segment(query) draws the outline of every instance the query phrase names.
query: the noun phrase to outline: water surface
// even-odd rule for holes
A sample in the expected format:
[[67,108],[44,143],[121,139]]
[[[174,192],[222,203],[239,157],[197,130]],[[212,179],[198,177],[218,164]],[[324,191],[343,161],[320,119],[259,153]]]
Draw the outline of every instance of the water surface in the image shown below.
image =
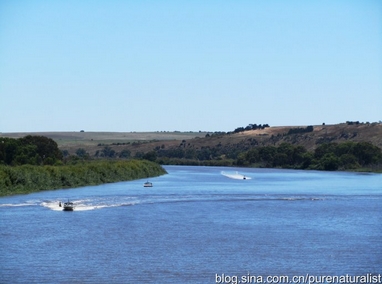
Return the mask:
[[[150,179],[153,184],[152,188],[143,187],[144,180],[101,185],[0,198],[0,277],[2,283],[216,283],[216,275],[306,275],[360,275],[368,273],[382,273],[382,175],[354,173],[208,167],[166,166],[167,175]],[[76,204],[75,212],[63,212],[57,203],[69,199]],[[249,178],[245,179],[231,178],[238,174]]]

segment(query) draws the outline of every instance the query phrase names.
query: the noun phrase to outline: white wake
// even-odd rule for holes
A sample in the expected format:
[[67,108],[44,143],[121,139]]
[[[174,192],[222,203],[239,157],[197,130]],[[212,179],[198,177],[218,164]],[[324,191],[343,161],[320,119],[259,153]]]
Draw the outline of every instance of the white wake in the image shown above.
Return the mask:
[[[135,205],[138,201],[128,197],[120,198],[118,201],[113,198],[109,199],[110,198],[100,198],[80,200],[70,200],[74,205],[74,211],[85,211],[111,207],[128,206]],[[42,201],[41,205],[54,211],[61,211],[64,209],[59,206],[59,202],[65,202],[65,200],[56,200],[43,202]]]
[[222,171],[221,173],[222,175],[227,177],[233,179],[248,180],[252,178],[247,176],[246,176],[242,174],[240,174],[236,171],[237,172],[228,172]]

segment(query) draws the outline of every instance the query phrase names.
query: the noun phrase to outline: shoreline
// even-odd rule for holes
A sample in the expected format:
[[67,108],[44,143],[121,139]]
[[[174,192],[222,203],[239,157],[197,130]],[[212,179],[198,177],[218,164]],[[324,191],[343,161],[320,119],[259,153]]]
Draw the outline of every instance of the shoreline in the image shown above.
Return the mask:
[[26,194],[43,191],[72,188],[117,182],[134,180],[159,176],[167,173],[161,165],[145,160],[130,160],[128,161],[96,161],[67,166],[36,166],[26,165],[14,167],[8,166],[0,166],[0,197],[22,194]]

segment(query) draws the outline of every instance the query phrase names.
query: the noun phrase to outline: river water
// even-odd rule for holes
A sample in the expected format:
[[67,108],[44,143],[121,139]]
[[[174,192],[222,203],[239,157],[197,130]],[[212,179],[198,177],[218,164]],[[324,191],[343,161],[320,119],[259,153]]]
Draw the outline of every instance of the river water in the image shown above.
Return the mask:
[[[294,170],[175,166],[165,166],[168,174],[150,179],[153,184],[151,188],[143,187],[144,180],[131,181],[72,189],[58,190],[0,198],[0,283],[236,283],[256,283],[253,276],[310,275],[377,275],[382,272],[382,175],[338,172],[298,171]],[[76,205],[74,212],[64,212],[57,204],[68,199]]]

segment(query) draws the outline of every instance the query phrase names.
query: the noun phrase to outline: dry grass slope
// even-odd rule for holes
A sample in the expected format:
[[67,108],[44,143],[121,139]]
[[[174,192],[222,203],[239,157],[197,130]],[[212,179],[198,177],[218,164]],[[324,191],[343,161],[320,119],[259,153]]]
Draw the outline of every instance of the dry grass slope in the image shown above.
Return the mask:
[[[265,146],[270,145],[277,146],[284,142],[303,146],[309,150],[313,150],[319,145],[326,142],[333,142],[340,143],[348,141],[359,142],[369,142],[382,149],[382,123],[376,123],[367,124],[365,123],[349,125],[345,123],[333,125],[315,125],[313,132],[293,134],[287,135],[288,131],[292,128],[298,128],[295,126],[289,126],[271,127],[263,129],[244,131],[244,132],[221,135],[214,134],[210,131],[210,137],[206,137],[207,132],[52,132],[30,133],[0,133],[0,136],[5,137],[19,138],[28,135],[42,135],[51,138],[57,142],[61,150],[66,150],[73,155],[78,148],[84,148],[92,157],[97,150],[101,150],[107,145],[117,152],[120,152],[125,149],[131,151],[132,156],[137,152],[147,153],[158,147],[168,149],[180,147],[199,149],[203,147],[209,147],[237,145],[248,147]],[[307,126],[300,126],[301,129]]]

